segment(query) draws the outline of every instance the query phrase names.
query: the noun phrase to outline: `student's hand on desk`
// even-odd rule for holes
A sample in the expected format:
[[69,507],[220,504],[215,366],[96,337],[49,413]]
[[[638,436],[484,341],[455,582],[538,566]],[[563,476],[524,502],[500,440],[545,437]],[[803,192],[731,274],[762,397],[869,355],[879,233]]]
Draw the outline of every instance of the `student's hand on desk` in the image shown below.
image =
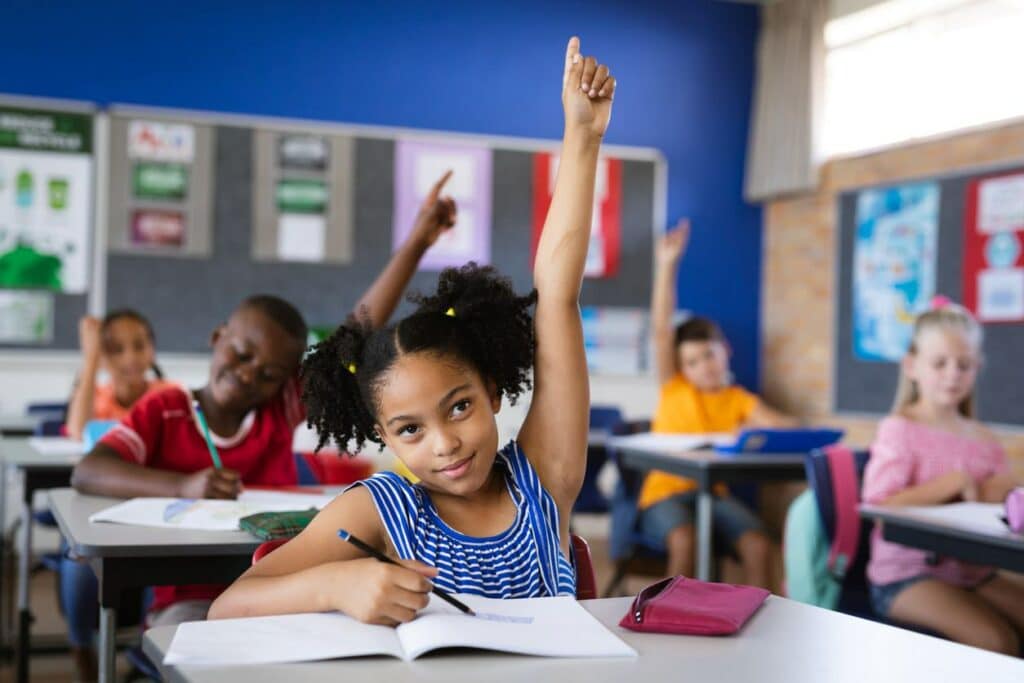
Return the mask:
[[599,138],[603,137],[609,123],[612,103],[616,86],[616,79],[611,76],[607,66],[598,63],[595,57],[580,55],[580,41],[578,37],[571,37],[567,46],[564,65],[562,98],[565,117],[566,133],[576,131]]
[[241,482],[238,472],[230,469],[209,467],[203,470],[184,476],[179,485],[178,496],[182,498],[195,499],[205,498],[220,499],[236,499],[241,491]]
[[388,625],[393,626],[410,621],[428,604],[432,584],[430,579],[437,575],[437,569],[417,561],[396,560],[401,566],[391,565],[369,557],[335,563],[337,580],[329,585],[331,607],[365,623]]
[[87,315],[82,317],[79,322],[79,338],[81,351],[84,357],[90,359],[98,359],[100,355],[102,346],[101,331],[101,322],[97,317]]
[[419,241],[425,247],[430,247],[436,242],[440,235],[455,225],[457,214],[456,200],[449,196],[441,197],[441,191],[452,175],[452,171],[448,170],[435,184],[424,200],[417,215],[411,235],[411,239]]
[[690,234],[690,223],[688,218],[681,218],[674,227],[665,233],[659,240],[656,246],[656,263],[659,268],[674,267],[682,258],[686,251]]

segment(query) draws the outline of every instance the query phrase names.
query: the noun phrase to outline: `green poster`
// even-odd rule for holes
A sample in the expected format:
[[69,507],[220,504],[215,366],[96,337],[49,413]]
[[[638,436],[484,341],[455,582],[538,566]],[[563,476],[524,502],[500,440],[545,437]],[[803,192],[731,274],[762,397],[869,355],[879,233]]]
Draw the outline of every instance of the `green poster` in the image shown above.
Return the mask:
[[141,199],[164,199],[181,200],[186,197],[188,186],[188,168],[182,164],[140,163],[136,163],[133,170],[133,192],[135,197]]
[[328,194],[325,182],[321,180],[303,179],[286,179],[278,182],[276,196],[278,209],[284,213],[312,213],[321,214],[325,212],[328,199]]
[[90,154],[92,150],[92,116],[88,114],[55,112],[0,106],[0,148],[7,148],[80,154]]

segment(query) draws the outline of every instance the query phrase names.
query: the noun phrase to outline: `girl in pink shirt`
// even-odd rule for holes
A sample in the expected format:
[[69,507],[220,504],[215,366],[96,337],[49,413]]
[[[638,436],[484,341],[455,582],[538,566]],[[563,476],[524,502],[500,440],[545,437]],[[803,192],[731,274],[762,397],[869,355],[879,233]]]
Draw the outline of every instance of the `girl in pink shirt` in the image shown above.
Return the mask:
[[[901,364],[900,382],[893,414],[880,423],[865,475],[863,498],[866,503],[896,506],[938,505],[961,500],[1001,502],[1016,483],[1010,473],[1005,452],[992,434],[973,418],[973,391],[981,361],[982,327],[961,307],[941,300],[938,307],[918,317],[909,349]],[[931,563],[926,552],[887,542],[877,526],[872,535],[868,573],[875,610],[884,617],[936,631],[955,641],[1011,655],[1019,654],[1024,625],[1024,589],[987,567],[972,565],[947,557]]]

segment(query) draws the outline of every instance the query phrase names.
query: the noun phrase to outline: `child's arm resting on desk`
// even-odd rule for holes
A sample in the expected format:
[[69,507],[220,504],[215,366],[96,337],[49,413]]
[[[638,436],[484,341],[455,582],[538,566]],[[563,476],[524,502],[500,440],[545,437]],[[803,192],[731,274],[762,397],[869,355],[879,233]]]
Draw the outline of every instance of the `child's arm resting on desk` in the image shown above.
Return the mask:
[[758,427],[770,429],[779,429],[796,428],[800,426],[800,421],[796,418],[775,409],[769,406],[759,399],[758,399],[750,413],[744,426],[751,427]]
[[449,170],[437,181],[424,201],[417,215],[413,228],[405,242],[393,255],[387,265],[356,305],[353,312],[358,317],[367,316],[375,329],[387,324],[422,257],[444,232],[456,224],[456,205],[453,198],[440,196],[443,187],[453,173]]
[[601,141],[609,120],[616,83],[604,65],[598,65],[594,58],[579,55],[579,39],[572,38],[567,46],[562,97],[565,114],[565,130],[554,194],[537,249],[534,276],[538,297],[534,326],[536,338],[533,400],[519,435],[520,444],[560,509],[562,525],[567,529],[568,512],[580,488],[585,467],[588,432],[589,384],[578,301],[589,240],[596,168]]
[[390,565],[371,558],[338,537],[337,530],[343,528],[381,551],[386,552],[383,529],[371,496],[365,487],[357,486],[340,496],[321,512],[302,533],[267,556],[247,571],[216,599],[209,611],[208,618],[213,619],[309,612],[340,611],[364,622],[391,625],[409,621],[427,604],[431,587],[429,580],[437,571],[420,562],[399,560],[403,566]]
[[148,395],[136,403],[125,420],[107,433],[73,470],[71,484],[82,493],[130,498],[136,497],[236,498],[241,488],[238,472],[230,469],[215,469],[211,466],[200,471],[186,474],[152,466],[159,448],[165,405],[159,393]]

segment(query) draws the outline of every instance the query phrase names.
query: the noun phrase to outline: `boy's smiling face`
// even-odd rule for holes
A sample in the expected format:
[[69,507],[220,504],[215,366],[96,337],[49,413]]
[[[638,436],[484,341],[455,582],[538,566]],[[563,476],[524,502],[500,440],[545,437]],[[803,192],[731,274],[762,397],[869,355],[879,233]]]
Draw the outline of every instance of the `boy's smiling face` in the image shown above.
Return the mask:
[[243,307],[235,312],[226,324],[216,329],[212,337],[213,355],[210,369],[209,386],[216,404],[226,410],[246,412],[267,402],[279,392],[286,381],[295,375],[305,346],[257,307]]
[[500,410],[501,401],[496,392],[488,388],[480,374],[460,361],[427,352],[402,355],[380,379],[377,392],[377,431],[384,441],[428,489],[455,495],[470,495],[480,490],[488,480],[497,451],[498,434],[494,415]]

